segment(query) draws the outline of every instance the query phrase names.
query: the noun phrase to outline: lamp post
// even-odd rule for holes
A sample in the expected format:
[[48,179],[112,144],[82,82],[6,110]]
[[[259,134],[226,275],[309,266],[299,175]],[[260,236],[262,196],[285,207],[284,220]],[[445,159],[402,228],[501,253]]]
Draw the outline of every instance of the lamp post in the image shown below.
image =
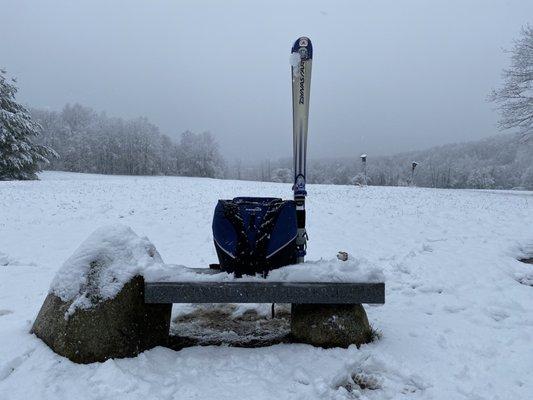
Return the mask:
[[364,184],[366,187],[367,183],[367,175],[366,166],[367,154],[361,154],[360,157],[362,162],[362,166],[364,178]]
[[414,161],[412,162],[411,171],[411,185],[414,185],[414,175],[415,169],[418,164],[418,162]]

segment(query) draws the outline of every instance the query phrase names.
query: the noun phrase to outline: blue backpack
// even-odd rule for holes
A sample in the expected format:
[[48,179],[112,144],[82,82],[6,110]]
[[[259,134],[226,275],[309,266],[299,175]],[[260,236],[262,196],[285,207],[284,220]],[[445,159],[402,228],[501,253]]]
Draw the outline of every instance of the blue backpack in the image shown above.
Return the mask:
[[297,227],[295,202],[291,200],[286,201],[276,198],[238,197],[231,200],[219,200],[214,212],[213,227],[214,242],[221,269],[227,272],[233,272],[238,278],[244,274],[253,275],[260,273],[265,277],[269,270],[296,263],[297,250],[296,245]]

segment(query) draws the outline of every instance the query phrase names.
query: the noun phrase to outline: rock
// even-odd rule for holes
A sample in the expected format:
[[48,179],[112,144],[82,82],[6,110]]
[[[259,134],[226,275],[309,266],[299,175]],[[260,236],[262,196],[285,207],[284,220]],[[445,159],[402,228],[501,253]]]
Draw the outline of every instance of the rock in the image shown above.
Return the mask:
[[74,300],[64,301],[52,292],[48,294],[33,326],[31,332],[44,341],[52,350],[74,362],[81,363],[101,362],[111,358],[132,357],[143,351],[159,345],[166,345],[168,341],[172,304],[144,304],[144,279],[140,276],[136,276],[124,285],[114,298],[102,300],[90,308],[76,308],[72,311],[71,307]]
[[129,227],[122,225],[110,225],[98,229],[88,237],[56,273],[49,292],[31,330],[57,353],[79,363],[86,363],[104,361],[110,358],[130,357],[157,345],[167,345],[170,325],[171,304],[144,304],[144,273],[151,268],[158,268],[164,263],[155,247],[147,238],[140,238]]
[[353,343],[358,347],[362,344],[371,342],[373,337],[373,333],[368,321],[366,313],[361,304],[293,304],[291,316],[291,334],[294,341],[310,344],[316,346],[328,348],[331,347],[347,347]]

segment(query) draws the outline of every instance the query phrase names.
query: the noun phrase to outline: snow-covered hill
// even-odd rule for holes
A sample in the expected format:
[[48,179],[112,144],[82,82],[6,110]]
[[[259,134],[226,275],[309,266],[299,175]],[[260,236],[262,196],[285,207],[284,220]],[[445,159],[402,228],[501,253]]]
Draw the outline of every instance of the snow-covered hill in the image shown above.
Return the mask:
[[[37,182],[0,182],[0,399],[134,399],[165,398],[232,399],[357,398],[380,399],[524,399],[533,398],[533,286],[533,265],[517,262],[517,258],[533,255],[533,193],[310,185],[308,222],[310,238],[308,259],[332,258],[339,249],[383,267],[387,280],[386,305],[365,307],[372,325],[383,333],[379,341],[359,348],[323,350],[304,345],[280,345],[256,349],[217,347],[189,348],[178,352],[158,347],[133,359],[111,360],[101,364],[77,365],[56,355],[28,332],[57,268],[93,230],[102,225],[117,222],[131,226],[138,234],[150,237],[166,262],[202,268],[216,259],[211,237],[211,217],[217,199],[243,195],[291,197],[290,184],[281,184],[170,177],[133,177],[89,175],[48,172]],[[350,375],[357,374],[371,383],[376,390],[344,389]]]

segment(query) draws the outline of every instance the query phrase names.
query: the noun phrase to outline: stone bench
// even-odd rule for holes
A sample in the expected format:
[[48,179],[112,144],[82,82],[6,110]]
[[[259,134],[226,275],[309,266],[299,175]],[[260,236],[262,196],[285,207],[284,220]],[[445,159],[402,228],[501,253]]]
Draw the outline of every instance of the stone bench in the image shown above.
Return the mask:
[[159,282],[146,282],[144,286],[144,300],[148,304],[191,303],[291,303],[291,336],[296,341],[324,347],[346,347],[352,344],[360,345],[371,341],[373,334],[363,307],[362,303],[381,304],[385,302],[385,283],[308,282],[241,281],[207,281]]
[[384,304],[385,300],[385,283],[356,283],[334,282],[276,282],[268,281],[262,282],[232,281],[210,282],[193,282],[146,282],[144,297],[146,303],[269,303],[318,304],[359,304],[363,303]]
[[111,358],[132,357],[155,346],[169,346],[175,337],[170,337],[172,303],[291,303],[289,340],[325,347],[357,345],[371,341],[373,334],[362,303],[385,303],[384,277],[378,269],[361,261],[341,263],[336,260],[297,265],[272,271],[267,279],[253,278],[234,279],[229,275],[213,268],[194,268],[165,264],[157,251],[147,238],[140,238],[128,227],[121,225],[101,227],[85,241],[57,272],[30,331],[45,342],[54,352],[78,363],[102,362]]

